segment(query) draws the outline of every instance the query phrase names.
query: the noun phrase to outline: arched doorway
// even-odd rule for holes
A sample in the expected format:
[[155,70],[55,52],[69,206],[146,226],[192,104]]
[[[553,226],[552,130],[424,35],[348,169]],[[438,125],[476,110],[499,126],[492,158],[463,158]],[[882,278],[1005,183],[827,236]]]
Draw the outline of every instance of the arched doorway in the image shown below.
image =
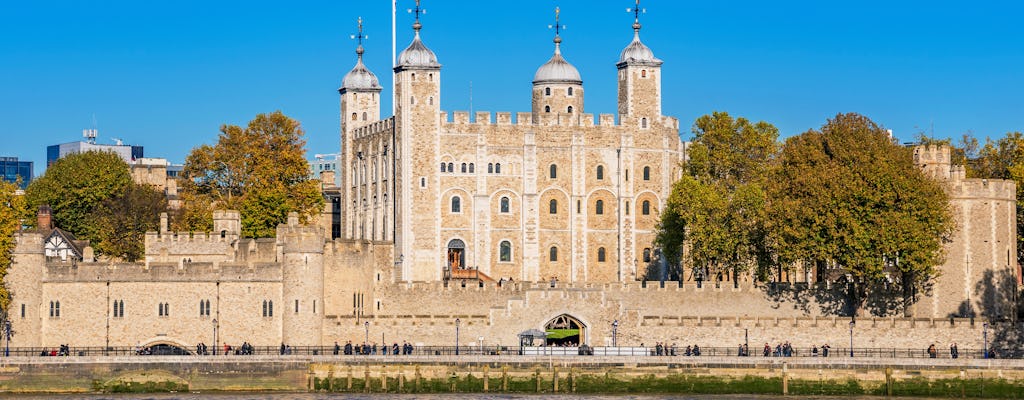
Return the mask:
[[547,335],[546,340],[547,345],[552,346],[578,346],[583,343],[585,336],[585,325],[576,318],[566,314],[561,314],[548,322],[544,328]]
[[448,270],[453,270],[465,268],[465,243],[459,239],[453,239],[448,243],[447,250],[447,266]]

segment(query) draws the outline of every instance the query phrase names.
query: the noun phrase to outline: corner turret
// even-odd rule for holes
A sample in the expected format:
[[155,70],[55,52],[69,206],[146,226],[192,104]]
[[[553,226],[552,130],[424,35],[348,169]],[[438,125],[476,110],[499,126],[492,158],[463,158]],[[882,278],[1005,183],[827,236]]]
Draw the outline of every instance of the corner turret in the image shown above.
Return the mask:
[[634,33],[633,39],[620,54],[620,59],[616,66],[618,70],[618,109],[620,116],[620,122],[624,125],[638,126],[642,129],[646,129],[661,116],[661,70],[662,60],[656,58],[651,50],[641,42],[639,34],[641,27],[638,16],[646,10],[640,8],[640,1],[636,0],[636,7],[630,10],[634,15],[634,22],[632,26]]
[[554,28],[556,32],[553,41],[555,45],[554,53],[549,60],[538,68],[533,79],[532,98],[532,111],[535,116],[543,114],[582,114],[584,110],[584,93],[581,76],[576,68],[563,58],[560,48],[561,41],[560,31],[564,26],[560,25],[560,9],[556,8],[555,12],[556,16]]

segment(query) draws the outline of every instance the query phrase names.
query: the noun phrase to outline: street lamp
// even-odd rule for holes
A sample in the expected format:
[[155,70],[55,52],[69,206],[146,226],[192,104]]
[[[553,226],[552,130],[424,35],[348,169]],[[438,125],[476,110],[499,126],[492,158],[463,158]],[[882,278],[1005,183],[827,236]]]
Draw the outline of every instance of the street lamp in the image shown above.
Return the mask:
[[743,354],[741,355],[745,356],[749,356],[749,343],[748,328],[744,328],[745,336],[744,348],[742,352]]
[[983,324],[983,338],[984,342],[983,353],[983,358],[987,359],[989,357],[987,345],[987,332],[988,324],[987,322]]
[[211,322],[212,322],[213,330],[213,334],[214,350],[213,355],[217,355],[217,348],[218,346],[217,339],[218,321],[215,317]]
[[612,332],[613,334],[612,347],[617,347],[617,328],[619,324],[618,320],[617,319],[612,322]]
[[850,336],[850,358],[854,357],[853,336],[853,329],[855,325],[855,321],[851,320],[849,324]]
[[369,343],[369,341],[368,336],[369,338],[368,331],[369,323],[367,320],[365,323],[364,321],[365,333],[365,338],[364,345],[368,345]]
[[9,342],[11,335],[11,323],[9,320],[5,320],[3,325],[5,340],[5,345],[4,356],[9,358]]
[[456,330],[455,351],[455,355],[459,355],[459,337],[460,319],[456,317],[455,324]]

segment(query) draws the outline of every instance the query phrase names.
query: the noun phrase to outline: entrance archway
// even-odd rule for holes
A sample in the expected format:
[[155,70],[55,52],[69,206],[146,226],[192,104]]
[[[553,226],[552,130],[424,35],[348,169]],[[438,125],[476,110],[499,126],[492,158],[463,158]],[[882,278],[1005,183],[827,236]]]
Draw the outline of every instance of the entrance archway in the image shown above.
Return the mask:
[[546,344],[550,346],[578,346],[584,342],[586,326],[576,318],[567,314],[561,314],[548,322],[544,327],[546,334]]
[[191,355],[195,354],[188,346],[175,340],[164,337],[165,338],[157,338],[141,343],[138,346],[136,350],[140,355]]
[[453,239],[448,243],[447,250],[447,269],[452,270],[461,269],[465,268],[465,243],[459,239]]

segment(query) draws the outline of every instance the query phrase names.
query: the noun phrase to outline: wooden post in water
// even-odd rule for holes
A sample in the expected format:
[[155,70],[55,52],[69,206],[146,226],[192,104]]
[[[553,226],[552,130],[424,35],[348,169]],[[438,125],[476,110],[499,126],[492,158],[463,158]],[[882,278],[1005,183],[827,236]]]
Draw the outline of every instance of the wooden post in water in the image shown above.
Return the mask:
[[353,375],[352,366],[350,365],[348,369],[346,390],[351,391],[353,382]]
[[576,386],[577,384],[576,379],[575,372],[573,368],[570,368],[569,377],[570,387],[570,391],[574,393],[576,392]]
[[507,393],[508,389],[508,366],[503,364],[502,369],[502,391]]
[[405,381],[404,377],[404,373],[399,368],[398,381],[398,388],[397,392],[399,393],[403,392],[404,388],[404,381]]
[[559,390],[559,382],[558,367],[556,366],[554,367],[553,368],[553,392],[558,392]]
[[541,393],[541,371],[538,367],[535,372],[535,391],[539,393],[540,391]]
[[489,391],[489,365],[484,365],[483,368],[483,392],[486,392],[485,393]]
[[788,371],[788,367],[787,363],[783,362],[782,383],[782,394],[784,395],[788,395],[788,386],[789,380]]
[[421,388],[421,380],[422,378],[419,365],[416,365],[415,370],[415,381],[414,388],[416,392],[419,392]]
[[386,393],[388,390],[387,384],[386,365],[382,365],[381,368],[381,387],[382,391]]
[[370,372],[369,366],[367,363],[364,373],[364,392],[368,392],[367,393],[371,391]]

